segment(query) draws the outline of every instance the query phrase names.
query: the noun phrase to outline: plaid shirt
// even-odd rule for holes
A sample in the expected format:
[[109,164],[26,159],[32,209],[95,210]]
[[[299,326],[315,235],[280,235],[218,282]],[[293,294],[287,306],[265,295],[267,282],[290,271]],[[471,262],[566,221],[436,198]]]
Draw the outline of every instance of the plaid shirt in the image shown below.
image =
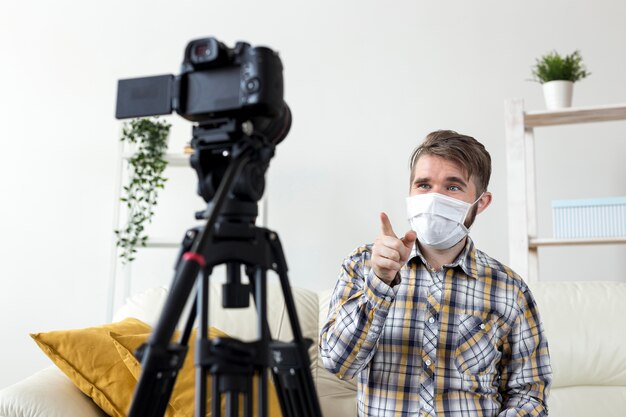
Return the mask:
[[464,249],[453,264],[445,265],[439,273],[431,269],[415,247],[407,264],[400,271],[401,282],[392,288],[375,276],[371,268],[371,245],[366,245],[355,250],[345,261],[331,300],[328,319],[321,332],[320,349],[325,367],[342,379],[359,375],[358,408],[360,416],[382,417],[386,416],[475,417],[547,416],[546,400],[551,380],[551,370],[547,343],[533,296],[523,280],[508,268],[476,249],[469,236]]

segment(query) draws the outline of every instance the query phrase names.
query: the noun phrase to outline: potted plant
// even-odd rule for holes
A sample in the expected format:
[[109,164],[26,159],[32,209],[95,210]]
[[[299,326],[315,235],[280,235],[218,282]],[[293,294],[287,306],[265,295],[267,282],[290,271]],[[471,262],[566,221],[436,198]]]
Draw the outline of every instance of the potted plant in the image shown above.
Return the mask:
[[121,201],[125,203],[128,210],[127,223],[125,227],[114,231],[117,237],[117,246],[121,248],[120,256],[125,264],[133,261],[137,246],[145,246],[148,237],[145,231],[145,225],[150,222],[154,214],[154,208],[157,203],[158,191],[164,187],[166,180],[163,174],[168,162],[164,159],[167,148],[167,141],[171,125],[164,121],[157,118],[141,118],[132,120],[124,124],[120,141],[132,144],[135,149],[128,161],[129,177],[128,185],[124,186]]
[[583,63],[581,53],[577,50],[571,54],[563,57],[555,51],[550,52],[542,56],[536,60],[536,64],[532,68],[533,80],[542,84],[544,93],[544,97],[547,109],[556,109],[570,107],[572,102],[573,84],[574,83],[590,75]]

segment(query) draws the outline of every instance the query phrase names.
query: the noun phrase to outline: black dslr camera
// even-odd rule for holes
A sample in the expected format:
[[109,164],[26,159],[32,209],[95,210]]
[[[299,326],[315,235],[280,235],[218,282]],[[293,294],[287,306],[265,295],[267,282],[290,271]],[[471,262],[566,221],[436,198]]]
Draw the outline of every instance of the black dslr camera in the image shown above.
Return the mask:
[[233,191],[236,199],[255,202],[261,198],[264,190],[264,175],[275,146],[286,137],[291,125],[291,111],[283,99],[283,67],[278,54],[267,47],[251,47],[248,43],[238,42],[234,48],[229,48],[214,38],[205,38],[191,41],[186,47],[180,75],[167,75],[119,80],[116,113],[117,119],[171,114],[173,110],[187,120],[195,122],[191,143],[194,153],[190,158],[191,164],[198,174],[198,194],[208,202],[213,198],[231,158],[237,151],[236,143],[245,141],[255,147],[266,146],[264,151],[257,150],[257,155],[236,181]]
[[283,99],[283,88],[282,63],[277,53],[266,47],[252,47],[247,43],[239,41],[233,49],[229,48],[214,38],[206,38],[190,41],[186,48],[180,76],[168,75],[119,80],[116,113],[117,119],[171,114],[173,110],[184,118],[201,124],[227,118],[233,118],[241,121],[250,120],[257,131],[276,144],[284,138],[289,130],[291,117],[289,109]]

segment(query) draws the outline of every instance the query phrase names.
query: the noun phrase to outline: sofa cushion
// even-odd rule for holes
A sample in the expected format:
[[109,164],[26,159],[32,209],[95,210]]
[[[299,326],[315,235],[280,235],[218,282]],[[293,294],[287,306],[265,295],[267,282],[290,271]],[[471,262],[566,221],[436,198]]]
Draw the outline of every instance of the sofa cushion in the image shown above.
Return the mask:
[[42,350],[70,379],[82,392],[88,396],[104,411],[111,416],[120,417],[125,416],[127,408],[131,400],[135,384],[135,380],[121,358],[108,332],[112,331],[121,334],[134,334],[150,332],[150,326],[136,319],[129,318],[122,321],[102,326],[83,329],[30,334]]
[[169,290],[164,287],[154,287],[132,296],[126,299],[124,304],[116,311],[113,317],[113,322],[124,320],[126,318],[136,318],[146,323],[151,326],[154,326],[158,319]]
[[106,417],[105,413],[87,396],[82,393],[56,366],[50,366],[0,391],[0,416],[7,417]]
[[533,285],[532,290],[537,302],[548,340],[554,376],[552,387],[556,388],[576,386],[626,386],[626,357],[624,353],[626,344],[626,283],[610,282],[544,282]]
[[[193,415],[195,374],[194,369],[193,343],[195,342],[195,331],[189,341],[191,347],[184,360],[183,366],[180,370],[175,384],[173,388],[169,403],[173,410],[167,410],[166,415],[172,415],[172,411],[177,415]],[[132,375],[135,383],[139,380],[141,373],[141,364],[138,359],[134,356],[134,352],[145,342],[149,339],[150,333],[146,333],[134,335],[122,335],[112,332],[110,334],[114,341],[114,344],[125,365]],[[226,334],[212,327],[209,332],[209,337],[217,337],[224,336]],[[211,400],[209,396],[207,399],[207,409],[210,410],[211,404]],[[208,381],[206,388],[210,390],[210,381]],[[191,406],[191,410],[187,409]]]
[[626,283],[616,282],[542,282],[534,284],[531,288],[535,297],[548,339],[553,375],[553,382],[548,400],[548,406],[551,416],[581,417],[585,416],[623,417],[626,406],[626,323]]
[[[346,380],[342,380],[332,373],[325,369],[320,355],[316,353],[316,383],[324,415],[353,416],[357,414],[357,378]],[[318,306],[319,311],[318,316],[318,336],[321,331],[321,324],[326,322],[332,291],[328,290],[319,293]]]

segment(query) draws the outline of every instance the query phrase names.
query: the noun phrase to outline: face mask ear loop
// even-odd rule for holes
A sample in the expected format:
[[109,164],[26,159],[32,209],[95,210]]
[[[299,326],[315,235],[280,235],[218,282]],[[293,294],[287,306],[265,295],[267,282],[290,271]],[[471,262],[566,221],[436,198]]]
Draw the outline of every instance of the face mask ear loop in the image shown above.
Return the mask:
[[[481,199],[485,192],[485,190],[467,209],[463,219],[463,227],[466,220],[467,220],[467,216],[474,205]],[[468,230],[469,232],[469,228],[467,228]]]
[[472,202],[472,206],[478,202],[484,195],[486,191],[484,191],[476,200],[473,204]]

